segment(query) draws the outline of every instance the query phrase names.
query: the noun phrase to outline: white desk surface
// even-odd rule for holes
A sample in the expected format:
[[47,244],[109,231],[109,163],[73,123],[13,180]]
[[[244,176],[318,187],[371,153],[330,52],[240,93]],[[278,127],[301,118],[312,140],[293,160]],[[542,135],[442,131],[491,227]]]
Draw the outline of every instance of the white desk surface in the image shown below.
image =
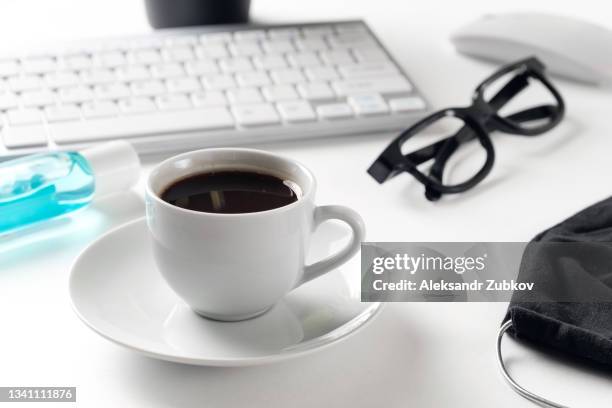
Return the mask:
[[[79,407],[374,407],[532,407],[507,387],[498,372],[495,357],[495,334],[505,311],[506,304],[391,304],[372,325],[348,340],[313,355],[274,365],[233,369],[193,367],[153,360],[117,347],[87,329],[71,310],[67,290],[69,268],[76,255],[102,232],[143,214],[140,187],[136,192],[101,202],[67,223],[0,244],[0,386],[77,385]],[[262,146],[302,161],[319,177],[319,202],[351,205],[365,217],[369,241],[527,240],[542,229],[612,193],[612,159],[611,92],[557,81],[568,104],[567,120],[553,132],[531,140],[496,135],[494,142],[498,152],[496,165],[486,181],[468,193],[432,204],[423,199],[421,186],[402,176],[380,187],[364,171],[392,135],[376,135],[328,141]],[[553,11],[600,21],[610,27],[610,5],[594,0],[575,2],[520,0],[497,2],[481,0],[448,1],[348,0],[254,0],[253,17],[263,23],[358,17],[366,19],[437,107],[467,103],[473,87],[495,67],[456,55],[446,38],[459,25],[489,11],[521,10]],[[3,0],[0,5],[0,36],[2,43],[90,37],[149,31],[140,0]],[[612,397],[612,376],[572,366],[507,340],[505,354],[510,370],[528,388],[574,407],[608,406]]]

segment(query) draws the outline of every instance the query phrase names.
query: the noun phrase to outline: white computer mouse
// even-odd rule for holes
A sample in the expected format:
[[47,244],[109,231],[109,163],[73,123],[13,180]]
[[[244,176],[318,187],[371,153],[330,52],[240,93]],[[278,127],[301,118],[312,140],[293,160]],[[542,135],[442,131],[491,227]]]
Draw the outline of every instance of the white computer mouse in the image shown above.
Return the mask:
[[501,62],[509,62],[532,55],[539,57],[545,64],[551,73],[578,81],[595,84],[612,85],[612,31],[594,24],[566,17],[545,14],[529,13],[513,13],[509,14],[487,15],[474,22],[463,27],[452,35],[451,40],[460,53],[484,59]]

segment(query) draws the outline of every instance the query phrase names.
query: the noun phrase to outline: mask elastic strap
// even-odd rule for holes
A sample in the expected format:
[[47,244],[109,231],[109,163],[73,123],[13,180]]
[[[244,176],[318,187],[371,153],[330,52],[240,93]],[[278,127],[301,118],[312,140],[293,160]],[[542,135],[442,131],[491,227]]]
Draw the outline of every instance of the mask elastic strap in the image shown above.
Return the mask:
[[535,394],[527,390],[514,381],[506,369],[503,359],[501,345],[504,334],[512,327],[512,321],[508,319],[501,327],[498,334],[497,343],[497,354],[499,366],[502,374],[504,378],[513,390],[523,397],[543,407],[550,408],[570,408],[568,407],[551,401]]

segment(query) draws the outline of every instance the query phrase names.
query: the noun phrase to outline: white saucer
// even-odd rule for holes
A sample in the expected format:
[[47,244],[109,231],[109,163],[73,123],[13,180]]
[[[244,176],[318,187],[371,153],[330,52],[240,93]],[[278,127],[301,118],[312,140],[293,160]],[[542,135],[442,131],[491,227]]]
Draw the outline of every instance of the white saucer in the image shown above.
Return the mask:
[[[293,291],[269,311],[257,318],[240,322],[218,322],[199,317],[168,287],[157,270],[153,259],[145,220],[140,219],[122,226],[106,234],[88,247],[77,259],[72,269],[70,279],[70,293],[75,311],[88,326],[102,336],[116,343],[154,358],[188,364],[212,366],[239,366],[261,364],[282,360],[312,352],[345,338],[362,327],[380,311],[381,303],[360,303],[360,280],[359,255],[342,267]],[[342,245],[346,234],[343,228],[332,222],[321,226],[313,238],[310,259],[319,259]],[[330,243],[323,247],[321,242]]]

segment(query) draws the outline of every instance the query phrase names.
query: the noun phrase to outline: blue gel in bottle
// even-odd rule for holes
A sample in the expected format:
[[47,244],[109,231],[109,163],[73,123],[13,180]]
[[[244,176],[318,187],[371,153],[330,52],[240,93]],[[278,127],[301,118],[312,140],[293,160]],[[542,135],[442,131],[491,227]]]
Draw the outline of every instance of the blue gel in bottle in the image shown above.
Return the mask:
[[0,233],[16,229],[44,220],[53,218],[76,210],[87,205],[93,198],[95,183],[92,170],[87,161],[81,154],[74,152],[59,152],[55,153],[35,155],[10,161],[5,163],[0,163]]
[[132,186],[138,178],[139,166],[138,158],[133,148],[127,142],[113,142],[86,150],[82,154],[78,152],[53,152],[28,156],[0,163],[0,235],[23,228],[36,223],[71,213],[88,205],[94,197],[99,195],[98,184],[101,184],[104,194],[125,190]]

